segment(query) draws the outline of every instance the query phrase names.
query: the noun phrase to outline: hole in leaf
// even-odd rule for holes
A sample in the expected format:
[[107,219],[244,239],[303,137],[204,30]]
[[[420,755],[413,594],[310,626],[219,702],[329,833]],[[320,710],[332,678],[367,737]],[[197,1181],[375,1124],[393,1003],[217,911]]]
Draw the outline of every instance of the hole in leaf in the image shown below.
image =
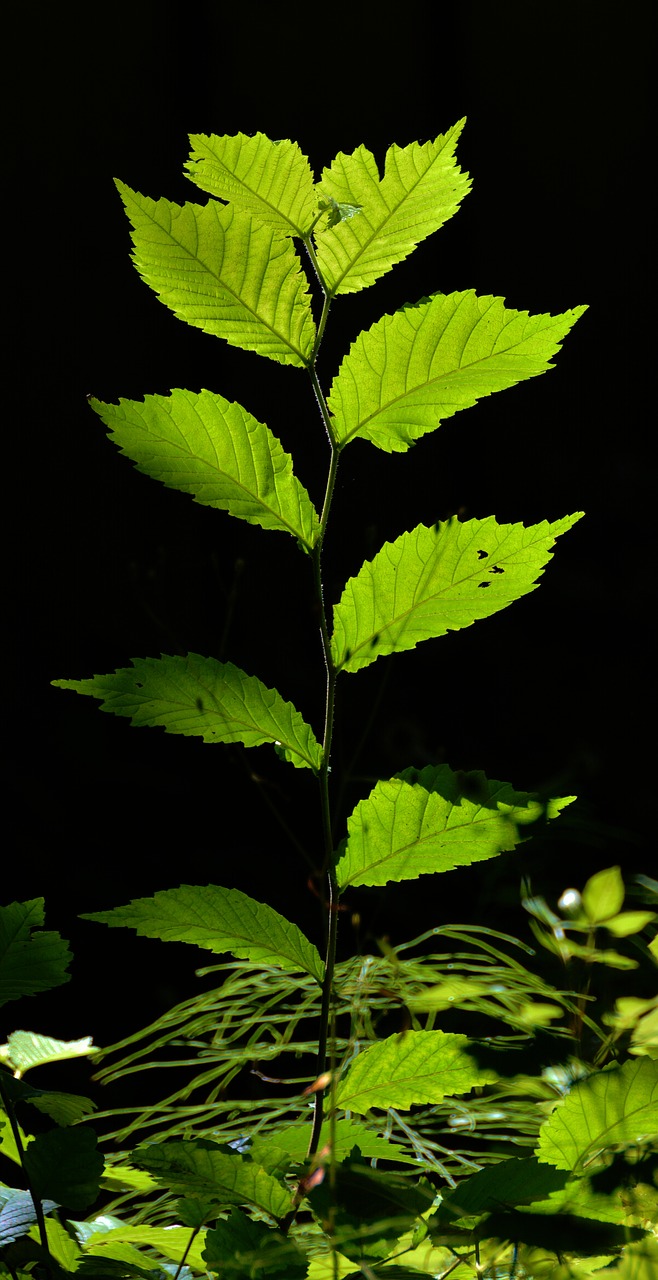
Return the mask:
[[372,638],[370,644],[371,649],[377,646],[380,638],[380,633],[376,633]]
[[492,566],[489,571],[492,574],[500,574],[504,573],[504,569],[498,566]]
[[479,549],[477,553],[479,559],[487,558],[488,554],[486,551]]
[[492,585],[488,582],[480,582],[478,585],[479,588],[486,588]]
[[139,681],[138,680],[135,684],[136,689],[141,689],[145,686],[143,686],[143,682]]

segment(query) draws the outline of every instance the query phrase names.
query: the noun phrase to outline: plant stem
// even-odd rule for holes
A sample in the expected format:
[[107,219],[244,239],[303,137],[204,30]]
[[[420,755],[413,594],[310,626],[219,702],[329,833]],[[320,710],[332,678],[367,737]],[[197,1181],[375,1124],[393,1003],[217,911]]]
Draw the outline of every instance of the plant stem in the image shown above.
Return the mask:
[[12,1100],[5,1087],[0,1072],[0,1098],[8,1118],[20,1160],[27,1188],[33,1202],[36,1220],[38,1226],[40,1242],[49,1264],[54,1263],[50,1253],[43,1208],[40,1198],[36,1195],[32,1185],[28,1169],[25,1162],[25,1153],[20,1130],[16,1117]]

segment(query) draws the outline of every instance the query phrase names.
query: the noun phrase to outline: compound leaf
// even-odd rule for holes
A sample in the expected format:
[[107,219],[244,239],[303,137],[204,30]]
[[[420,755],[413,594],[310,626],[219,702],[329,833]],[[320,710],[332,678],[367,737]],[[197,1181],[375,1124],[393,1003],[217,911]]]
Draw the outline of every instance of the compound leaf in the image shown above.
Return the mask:
[[287,140],[273,141],[260,132],[250,137],[243,134],[227,136],[190,134],[191,156],[185,167],[190,180],[203,190],[225,201],[230,201],[261,223],[271,225],[280,233],[302,237],[307,234],[317,210],[317,198],[310,165],[297,143]]
[[268,743],[274,745],[281,755],[297,767],[308,767],[317,773],[321,758],[321,749],[311,729],[291,703],[285,702],[277,691],[266,687],[257,677],[250,676],[232,664],[191,653],[185,656],[176,655],[132,660],[132,667],[82,680],[55,680],[52,685],[101,699],[101,710],[128,717],[135,726],[163,726],[166,732],[201,737],[207,743],[240,742],[249,747]]
[[188,203],[181,207],[165,199],[151,200],[117,181],[117,186],[133,227],[134,263],[142,278],[180,319],[246,350],[251,350],[282,363],[305,367],[312,352],[315,335],[307,281],[291,242],[277,234],[273,228],[253,222],[250,217],[212,199],[205,207]]
[[347,1111],[364,1114],[372,1108],[385,1109],[391,1107],[407,1109],[416,1104],[440,1102],[443,1098],[467,1092],[475,1086],[490,1082],[496,1078],[492,1070],[480,1068],[467,1051],[469,1037],[437,1031],[415,1031],[409,1030],[368,1047],[355,1058],[336,1090],[336,1105]]
[[598,1072],[577,1083],[557,1105],[541,1129],[537,1153],[539,1160],[582,1174],[605,1153],[615,1149],[638,1145],[647,1140],[654,1142],[658,1135],[658,1061],[644,1057],[627,1061],[621,1066]]
[[334,610],[334,631],[330,645],[335,668],[353,672],[390,653],[414,648],[419,641],[437,637],[491,615],[536,588],[536,580],[551,557],[554,540],[582,517],[580,512],[549,524],[545,521],[527,528],[522,525],[498,525],[494,517],[460,523],[456,518],[427,527],[422,525],[384,545],[372,561],[365,562],[357,575],[349,580]]
[[236,1205],[251,1204],[275,1218],[284,1217],[290,1206],[290,1194],[278,1180],[265,1172],[261,1167],[235,1153],[228,1154],[217,1144],[205,1139],[165,1142],[138,1148],[133,1154],[133,1160],[156,1178],[158,1182],[177,1194],[201,1196],[224,1205]]
[[44,898],[0,906],[0,1006],[10,1001],[53,988],[70,980],[70,974],[66,972],[71,956],[67,943],[58,932],[41,930],[44,920]]
[[387,150],[384,176],[380,179],[376,162],[371,152],[361,145],[350,155],[339,153],[329,168],[322,171],[321,194],[335,203],[361,207],[358,215],[341,221],[336,225],[317,229],[315,234],[317,261],[326,287],[331,295],[354,292],[370,285],[411,253],[418,243],[433,233],[454,214],[470,187],[468,175],[462,173],[455,160],[454,151],[465,121],[461,120],[444,135],[424,144],[416,142],[402,148],[394,144]]
[[547,810],[530,794],[515,792],[509,784],[487,779],[482,773],[456,774],[447,766],[429,766],[421,771],[410,769],[391,779],[378,782],[368,797],[359,802],[348,820],[348,838],[336,870],[339,887],[343,890],[349,885],[383,885],[390,881],[403,881],[488,859],[513,848],[524,838],[516,826],[533,822],[545,812],[549,819],[556,816],[570,799],[551,801]]
[[480,399],[552,368],[551,358],[560,348],[562,340],[586,309],[583,305],[556,317],[546,315],[535,316],[505,308],[502,297],[478,297],[472,289],[447,296],[440,294],[383,317],[371,329],[360,334],[343,360],[327,400],[332,414],[335,436],[341,446],[357,436],[386,451],[406,451],[420,436],[437,428],[441,421]]
[[321,982],[323,975],[323,964],[315,946],[309,942],[300,929],[270,906],[259,902],[238,890],[213,885],[203,886],[182,885],[178,888],[155,892],[154,897],[134,900],[126,905],[103,912],[85,914],[82,918],[107,924],[111,927],[130,927],[143,936],[188,943],[218,953],[229,952],[238,958],[244,958],[292,972],[306,971]]
[[220,509],[266,529],[283,530],[294,535],[307,550],[311,550],[318,536],[319,520],[307,492],[293,474],[292,460],[266,425],[260,423],[241,406],[205,389],[198,393],[176,389],[169,396],[151,395],[140,401],[120,400],[118,406],[91,399],[91,405],[109,429],[111,438],[124,455],[134,460],[139,470],[170,487],[191,494],[198,503]]

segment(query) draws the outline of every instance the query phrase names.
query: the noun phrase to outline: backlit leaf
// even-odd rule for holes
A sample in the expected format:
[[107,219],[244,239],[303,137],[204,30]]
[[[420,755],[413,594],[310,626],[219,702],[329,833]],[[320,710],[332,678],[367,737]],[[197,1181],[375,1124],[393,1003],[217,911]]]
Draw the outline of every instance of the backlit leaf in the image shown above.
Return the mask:
[[258,221],[275,227],[280,233],[302,237],[308,232],[317,211],[317,197],[310,165],[297,143],[289,140],[272,141],[261,132],[249,137],[243,134],[225,136],[190,134],[191,156],[185,167],[190,180],[213,196],[233,203]]
[[647,1140],[655,1143],[658,1133],[658,1062],[648,1057],[626,1061],[622,1066],[598,1072],[577,1083],[557,1105],[542,1128],[537,1152],[539,1159],[560,1168],[582,1173],[592,1164],[597,1164],[605,1153],[615,1149],[638,1145]]
[[[545,812],[544,808],[531,794],[515,792],[509,784],[487,779],[482,773],[456,774],[447,766],[429,766],[421,771],[410,769],[391,779],[378,782],[368,797],[358,803],[348,821],[348,838],[336,871],[340,889],[351,885],[379,885],[445,871],[497,856],[500,852],[512,849],[525,837],[516,828],[533,822]],[[550,801],[546,814],[554,818],[569,800]]]
[[10,1034],[6,1045],[0,1047],[0,1060],[5,1062],[13,1072],[23,1075],[28,1069],[58,1061],[62,1061],[89,1055],[95,1052],[91,1037],[85,1037],[76,1041],[61,1041],[37,1033],[25,1031],[17,1031]]
[[70,980],[70,975],[66,970],[71,958],[67,942],[56,931],[44,931],[41,927],[44,922],[44,898],[0,906],[0,1006],[10,1001],[58,986]]
[[321,749],[312,731],[298,711],[277,692],[233,665],[192,653],[185,656],[163,656],[159,658],[133,659],[131,667],[81,680],[55,680],[52,685],[101,699],[101,710],[128,717],[135,726],[164,727],[166,732],[200,737],[207,743],[240,742],[249,747],[265,744],[274,745],[285,758],[297,767],[307,767],[316,772],[320,767]]
[[587,308],[582,306],[555,317],[506,309],[502,297],[478,297],[473,290],[447,295],[436,295],[386,316],[357,337],[334,379],[328,400],[336,437],[341,446],[358,436],[386,451],[406,451],[415,441],[461,409],[472,406],[478,399],[547,371],[564,337]]
[[367,1047],[356,1057],[339,1083],[336,1092],[336,1105],[347,1111],[364,1114],[372,1108],[385,1109],[390,1107],[407,1109],[416,1104],[439,1102],[444,1098],[467,1092],[473,1087],[495,1080],[495,1073],[478,1065],[468,1052],[469,1037],[436,1031],[413,1031],[409,1030]]
[[455,147],[465,121],[461,120],[444,135],[424,144],[414,142],[402,148],[395,144],[387,150],[384,175],[381,179],[373,154],[362,145],[350,155],[339,153],[329,168],[323,171],[320,189],[325,199],[360,207],[360,214],[331,226],[317,229],[315,235],[318,264],[328,292],[334,294],[354,292],[370,285],[413,251],[416,245],[434,232],[453,215],[470,188],[469,176],[462,173],[454,158]]
[[460,523],[456,518],[427,527],[422,525],[384,545],[372,561],[365,562],[356,576],[349,580],[334,610],[334,631],[330,647],[336,668],[354,672],[389,653],[414,648],[419,641],[437,637],[492,615],[537,587],[536,581],[551,558],[555,539],[582,517],[580,512],[549,524],[546,520],[534,526],[498,525],[494,517]]
[[140,935],[170,941],[184,942],[218,953],[229,952],[239,958],[245,958],[286,970],[308,972],[321,983],[323,974],[323,965],[317,950],[306,938],[295,924],[287,920],[269,905],[258,902],[239,890],[212,885],[202,886],[183,885],[178,888],[159,891],[151,898],[136,899],[126,905],[103,912],[84,914],[82,918],[117,927],[131,927]]
[[120,400],[118,406],[91,399],[90,404],[110,430],[110,437],[123,453],[134,461],[138,469],[168,486],[190,494],[201,504],[225,510],[230,514],[267,529],[283,530],[294,535],[309,551],[317,539],[319,520],[307,492],[293,474],[292,460],[269,429],[239,405],[205,389],[198,393],[176,389],[168,396],[151,395],[140,401]]
[[282,363],[305,367],[312,352],[315,334],[306,277],[291,243],[270,227],[253,222],[249,216],[211,199],[205,206],[188,204],[179,206],[165,199],[151,200],[117,181],[117,186],[133,227],[134,263],[142,278],[180,319],[246,350],[251,350]]
[[155,1177],[160,1184],[177,1193],[199,1195],[225,1205],[252,1204],[275,1218],[284,1217],[290,1206],[290,1194],[277,1179],[269,1175],[256,1164],[235,1153],[227,1154],[219,1145],[204,1139],[191,1141],[174,1141],[139,1147],[133,1154],[133,1159]]

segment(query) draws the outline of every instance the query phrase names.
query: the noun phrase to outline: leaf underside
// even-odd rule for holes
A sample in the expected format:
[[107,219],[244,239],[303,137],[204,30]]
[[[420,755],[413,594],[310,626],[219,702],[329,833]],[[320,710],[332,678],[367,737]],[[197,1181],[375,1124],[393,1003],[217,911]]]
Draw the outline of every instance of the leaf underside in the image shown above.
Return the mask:
[[233,665],[191,653],[184,657],[176,655],[132,660],[132,667],[82,680],[55,680],[52,685],[101,699],[101,710],[128,717],[135,726],[161,726],[166,732],[201,737],[207,743],[240,742],[249,747],[265,744],[274,745],[284,758],[297,767],[309,767],[316,773],[320,766],[321,749],[311,729],[291,703],[285,702],[279,693]]
[[334,432],[341,448],[353,438],[363,438],[384,451],[406,451],[421,436],[437,428],[441,421],[482,398],[552,369],[551,358],[560,350],[561,342],[586,309],[583,305],[554,317],[507,309],[501,297],[477,296],[473,289],[447,295],[437,295],[383,317],[370,329],[360,334],[343,360],[328,397]]
[[424,144],[415,142],[405,147],[393,145],[387,150],[384,175],[381,180],[373,154],[362,145],[350,155],[340,153],[323,173],[320,185],[323,196],[340,204],[360,206],[359,214],[331,226],[317,229],[315,234],[317,261],[328,292],[333,295],[358,291],[370,285],[411,253],[416,245],[434,232],[453,215],[470,188],[469,176],[462,173],[454,158],[454,151],[465,121],[461,120],[444,135]]
[[480,1068],[467,1051],[468,1037],[436,1031],[407,1031],[370,1046],[357,1056],[340,1082],[336,1094],[336,1105],[347,1111],[362,1115],[372,1108],[385,1109],[392,1107],[407,1109],[416,1104],[439,1102],[446,1097],[467,1092],[475,1086],[490,1082],[496,1078],[492,1071]]
[[342,597],[334,609],[334,630],[330,646],[335,668],[353,672],[388,654],[414,648],[420,640],[435,638],[491,615],[535,589],[536,580],[551,557],[554,540],[582,517],[580,512],[552,523],[545,521],[533,526],[498,525],[494,517],[460,523],[456,518],[428,527],[421,525],[384,546],[372,561],[365,562],[356,576],[347,582]]
[[203,886],[182,885],[178,888],[156,892],[152,898],[138,899],[109,911],[85,914],[82,918],[116,927],[130,927],[142,936],[191,944],[218,953],[230,953],[240,959],[247,959],[293,972],[307,972],[322,982],[323,965],[318,952],[294,923],[287,920],[271,907],[257,901],[240,891],[213,885]]
[[309,163],[298,144],[289,140],[273,141],[260,132],[250,137],[243,134],[225,136],[190,134],[191,156],[185,167],[190,180],[203,190],[224,201],[231,201],[241,210],[254,216],[259,222],[270,225],[282,234],[303,237],[310,227],[317,210],[317,194]]
[[549,818],[556,816],[569,799],[551,801],[546,811],[532,795],[515,792],[509,784],[487,779],[482,773],[456,774],[447,766],[429,766],[421,771],[410,769],[390,780],[378,782],[368,797],[358,803],[348,821],[348,839],[335,871],[341,891],[351,885],[382,885],[416,878],[421,875],[438,873],[494,857],[513,848],[526,837],[517,828],[536,821],[545,811]]
[[120,400],[118,406],[91,399],[91,405],[109,429],[112,442],[137,464],[139,470],[166,485],[192,495],[197,503],[225,510],[231,515],[267,529],[282,530],[294,535],[308,551],[315,545],[320,522],[307,492],[293,474],[292,460],[268,428],[239,405],[205,389],[197,394],[175,388],[169,396],[151,395],[140,401]]
[[188,203],[181,207],[165,199],[151,200],[117,181],[117,186],[133,227],[134,263],[141,277],[179,318],[234,345],[284,363],[305,367],[312,352],[315,335],[307,281],[290,240],[234,209],[212,200],[203,206]]

